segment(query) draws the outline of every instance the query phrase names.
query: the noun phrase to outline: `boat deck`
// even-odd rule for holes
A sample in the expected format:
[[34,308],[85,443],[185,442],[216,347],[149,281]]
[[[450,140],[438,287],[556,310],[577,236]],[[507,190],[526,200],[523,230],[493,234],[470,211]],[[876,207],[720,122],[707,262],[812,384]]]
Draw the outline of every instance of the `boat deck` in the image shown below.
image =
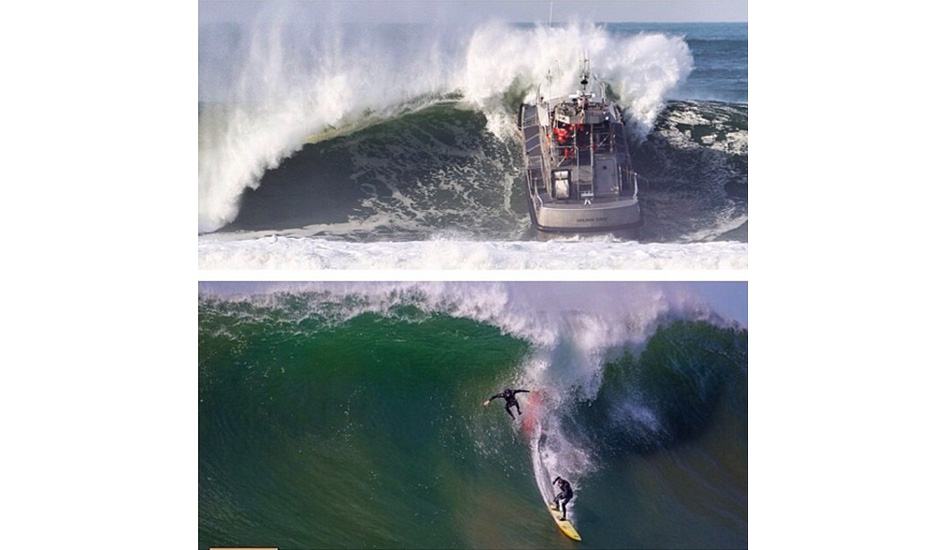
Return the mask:
[[[544,143],[543,128],[539,123],[537,106],[525,104],[521,109],[521,128],[526,169],[526,184],[529,197],[532,204],[530,211],[534,225],[543,231],[599,231],[638,226],[641,222],[638,199],[635,187],[624,188],[620,171],[625,168],[627,157],[622,124],[617,124],[610,129],[620,135],[609,153],[594,152],[592,147],[574,149],[578,158],[567,157],[552,168],[546,157],[550,144]],[[554,197],[548,189],[550,182],[546,182],[547,170],[562,169],[570,170],[572,183],[569,197]],[[607,175],[594,175],[594,170],[604,170]],[[623,146],[617,152],[616,145]]]

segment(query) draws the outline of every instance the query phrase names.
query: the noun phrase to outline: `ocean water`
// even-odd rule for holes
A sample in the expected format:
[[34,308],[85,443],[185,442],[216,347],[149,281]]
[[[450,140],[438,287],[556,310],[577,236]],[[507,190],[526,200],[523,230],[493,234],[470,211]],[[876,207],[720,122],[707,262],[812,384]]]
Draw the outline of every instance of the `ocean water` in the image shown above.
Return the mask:
[[[556,474],[571,480],[576,492],[568,513],[584,540],[580,545],[593,548],[742,548],[748,546],[747,328],[718,312],[686,284],[640,283],[397,283],[200,283],[198,301],[198,428],[198,546],[275,546],[283,548],[568,548],[577,546],[558,531],[544,507]],[[532,390],[519,396],[523,414],[512,422],[498,400],[484,408],[482,401],[507,386]]]
[[[307,22],[277,9],[250,25],[205,24],[199,28],[199,81],[198,260],[201,269],[312,268],[439,268],[506,269],[582,267],[632,269],[743,269],[747,267],[748,191],[747,24],[601,24],[580,22],[550,27],[491,22],[450,28],[433,25],[350,25]],[[638,235],[542,235],[531,227],[523,181],[524,167],[517,135],[518,105],[534,98],[537,85],[549,76],[565,92],[576,90],[581,58],[586,51],[594,73],[607,82],[625,111],[634,166],[639,175],[645,224]],[[433,247],[445,254],[428,254]]]

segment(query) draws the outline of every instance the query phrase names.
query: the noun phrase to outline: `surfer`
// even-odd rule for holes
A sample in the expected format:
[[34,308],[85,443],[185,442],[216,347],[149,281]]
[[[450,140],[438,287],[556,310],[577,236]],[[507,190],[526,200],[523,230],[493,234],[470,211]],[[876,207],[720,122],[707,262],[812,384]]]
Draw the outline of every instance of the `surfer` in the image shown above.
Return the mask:
[[[569,482],[558,475],[553,482],[558,488],[560,492],[555,498],[552,506],[555,511],[561,511],[561,521],[566,520],[566,506],[573,496],[573,491]],[[563,500],[562,504],[559,502]]]
[[487,407],[491,401],[497,398],[505,398],[505,409],[514,421],[515,417],[511,410],[512,406],[516,409],[519,415],[521,415],[520,405],[515,397],[515,394],[520,393],[527,393],[530,391],[522,389],[514,390],[507,388],[501,392],[491,397],[482,404]]

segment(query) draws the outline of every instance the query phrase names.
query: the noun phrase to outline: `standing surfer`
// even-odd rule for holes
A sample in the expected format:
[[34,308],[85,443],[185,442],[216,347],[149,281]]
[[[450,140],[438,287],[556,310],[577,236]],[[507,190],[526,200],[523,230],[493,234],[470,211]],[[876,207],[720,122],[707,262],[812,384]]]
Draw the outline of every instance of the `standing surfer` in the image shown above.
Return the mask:
[[502,392],[491,397],[482,404],[487,407],[491,401],[497,398],[505,398],[505,409],[514,421],[515,417],[510,408],[514,406],[520,416],[521,414],[520,406],[514,394],[521,393],[527,393],[530,391],[522,389],[514,390],[507,388]]
[[[551,508],[556,511],[561,510],[561,521],[566,521],[566,509],[567,503],[573,498],[573,491],[569,482],[558,475],[553,482],[558,488],[560,490],[559,494],[555,497]],[[564,501],[561,505],[560,501]]]

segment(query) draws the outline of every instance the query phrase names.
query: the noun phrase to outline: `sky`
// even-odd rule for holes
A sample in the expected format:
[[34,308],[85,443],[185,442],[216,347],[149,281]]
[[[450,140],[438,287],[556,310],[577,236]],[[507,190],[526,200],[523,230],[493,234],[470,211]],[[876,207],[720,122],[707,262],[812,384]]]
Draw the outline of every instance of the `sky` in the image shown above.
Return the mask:
[[704,281],[702,282],[690,282],[685,284],[704,297],[708,302],[713,310],[724,317],[738,321],[744,326],[748,328],[748,282],[726,282]]
[[[436,20],[456,18],[466,21],[496,19],[513,22],[547,22],[550,16],[555,23],[576,20],[599,22],[675,22],[748,21],[748,0],[648,0],[614,1],[593,0],[587,1],[523,1],[503,0],[485,1],[463,0],[335,0],[331,1],[289,1],[283,3],[303,12],[330,14],[347,22],[379,23],[384,22],[429,22]],[[241,1],[205,0],[199,2],[199,24],[209,22],[249,22],[267,6],[278,2],[255,0]]]

